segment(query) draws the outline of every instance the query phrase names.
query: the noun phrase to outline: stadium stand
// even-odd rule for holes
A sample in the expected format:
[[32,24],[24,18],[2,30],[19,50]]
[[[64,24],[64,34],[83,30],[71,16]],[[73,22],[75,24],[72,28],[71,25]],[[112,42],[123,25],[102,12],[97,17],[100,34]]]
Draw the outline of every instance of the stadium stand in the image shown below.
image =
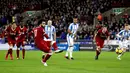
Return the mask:
[[[130,4],[129,0],[81,0],[83,1],[77,0],[49,0],[44,2],[44,0],[21,0],[2,0],[0,3],[0,24],[1,28],[5,27],[5,25],[10,23],[11,21],[12,23],[12,17],[15,16],[16,16],[16,20],[17,24],[20,24],[24,18],[21,14],[24,12],[34,10],[42,10],[42,15],[39,17],[32,18],[29,20],[27,20],[26,24],[28,24],[28,27],[33,27],[37,26],[37,24],[38,20],[42,18],[43,19],[46,21],[49,19],[51,19],[53,20],[53,24],[56,28],[57,36],[63,38],[61,39],[66,39],[66,37],[65,37],[67,32],[66,31],[68,26],[72,21],[73,16],[78,16],[81,29],[80,27],[78,34],[78,38],[81,39],[92,40],[94,36],[95,27],[93,25],[93,19],[96,15],[94,14],[98,12],[102,13],[106,11],[107,11],[112,8],[112,6],[122,6],[128,5],[129,2]],[[130,22],[129,17],[128,15],[128,18],[125,18],[122,16],[121,20],[115,20],[114,22],[110,21],[107,21],[107,17],[105,21],[103,21],[103,24],[107,24],[111,35],[111,39],[115,39],[115,34],[119,32],[122,28],[123,30],[123,24],[127,22],[128,23]],[[117,4],[117,5],[115,4],[116,2]]]

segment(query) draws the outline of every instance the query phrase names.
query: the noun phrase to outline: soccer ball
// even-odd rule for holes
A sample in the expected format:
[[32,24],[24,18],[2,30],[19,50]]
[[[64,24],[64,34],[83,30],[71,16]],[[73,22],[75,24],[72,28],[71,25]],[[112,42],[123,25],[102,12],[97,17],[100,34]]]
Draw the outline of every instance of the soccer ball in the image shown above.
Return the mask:
[[119,47],[117,47],[115,51],[116,51],[116,54],[121,54],[123,51],[123,49]]

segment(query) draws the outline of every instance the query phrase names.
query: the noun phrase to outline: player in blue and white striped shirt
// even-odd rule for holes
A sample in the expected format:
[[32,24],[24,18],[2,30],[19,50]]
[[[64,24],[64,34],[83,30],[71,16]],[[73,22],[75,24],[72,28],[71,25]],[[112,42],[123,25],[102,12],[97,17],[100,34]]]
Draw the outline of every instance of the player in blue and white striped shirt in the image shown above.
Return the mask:
[[[74,47],[74,41],[76,37],[76,35],[79,25],[77,22],[79,20],[77,18],[73,18],[73,23],[70,24],[68,28],[68,32],[67,37],[68,48],[65,55],[65,58],[73,60],[74,59],[72,55]],[[70,54],[70,58],[69,55],[68,54]]]
[[63,52],[63,50],[59,50],[56,43],[56,30],[54,26],[52,25],[52,21],[50,20],[48,20],[47,24],[44,29],[45,29],[45,33],[49,36],[49,39],[44,38],[45,42],[46,40],[47,42],[50,46],[51,48],[51,45],[54,49],[54,52],[57,53]]
[[[128,49],[128,41],[130,38],[130,34],[129,25],[127,24],[125,24],[124,30],[121,30],[117,35],[117,37],[121,40],[117,40],[119,41],[119,46],[120,47],[116,48],[116,52],[119,54],[117,58],[117,59],[121,60],[121,56],[126,52],[126,49]],[[122,51],[120,54],[118,51],[117,51],[118,49]]]

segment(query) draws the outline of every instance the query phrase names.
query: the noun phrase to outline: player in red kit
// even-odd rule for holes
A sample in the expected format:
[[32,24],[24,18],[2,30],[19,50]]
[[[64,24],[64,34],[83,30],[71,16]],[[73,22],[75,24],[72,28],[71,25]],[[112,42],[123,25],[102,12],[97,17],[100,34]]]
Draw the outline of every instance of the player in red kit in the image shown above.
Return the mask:
[[27,28],[23,25],[21,25],[17,27],[17,32],[18,34],[16,42],[17,50],[16,49],[17,59],[19,59],[19,56],[20,46],[22,46],[22,57],[24,60],[25,56],[25,46],[24,48],[25,44],[27,32]]
[[[43,40],[43,37],[49,38],[47,34],[45,34],[44,27],[45,25],[42,24],[42,20],[41,20],[37,23],[40,24],[38,27],[34,28],[32,32],[30,32],[35,34],[34,35],[34,41],[37,48],[42,51],[46,53],[44,58],[42,60],[43,65],[44,63],[44,66],[48,66],[47,65],[46,61],[50,58],[53,53],[52,51],[45,40]],[[29,34],[30,34],[30,33],[29,33]]]
[[95,35],[94,39],[96,43],[96,53],[95,60],[98,60],[98,57],[101,52],[101,50],[104,46],[104,42],[106,38],[108,43],[109,39],[109,33],[106,27],[101,27],[103,28],[99,29]]
[[16,23],[12,23],[12,25],[8,26],[5,30],[5,31],[7,35],[8,45],[9,43],[9,48],[6,55],[5,59],[7,60],[8,58],[9,53],[10,55],[11,60],[13,60],[13,55],[12,54],[13,50],[12,50],[16,42]]

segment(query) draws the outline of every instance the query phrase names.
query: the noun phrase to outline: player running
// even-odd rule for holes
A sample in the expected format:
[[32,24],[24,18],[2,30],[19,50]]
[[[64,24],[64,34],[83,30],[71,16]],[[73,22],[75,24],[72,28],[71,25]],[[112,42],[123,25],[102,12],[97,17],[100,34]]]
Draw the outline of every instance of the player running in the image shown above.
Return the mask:
[[21,25],[17,27],[17,32],[18,34],[16,42],[17,50],[16,49],[17,59],[19,59],[19,56],[20,46],[22,46],[22,57],[24,60],[25,56],[25,44],[27,33],[27,28],[23,25]]
[[74,40],[75,42],[77,32],[79,25],[77,22],[79,20],[77,18],[73,18],[73,23],[70,24],[68,28],[68,32],[67,37],[68,48],[66,52],[65,57],[67,59],[74,60],[73,56],[72,55],[74,47]]
[[116,52],[118,55],[117,59],[120,60],[121,60],[121,56],[125,53],[128,48],[128,40],[130,40],[130,34],[129,25],[127,24],[125,24],[124,30],[121,30],[117,35],[117,37],[121,40],[118,40],[119,45],[120,46],[116,48]]
[[7,34],[7,38],[9,46],[9,48],[6,55],[5,59],[7,60],[8,59],[8,55],[10,55],[11,60],[13,60],[13,55],[12,55],[14,44],[15,46],[16,40],[16,26],[17,28],[16,23],[13,22],[12,25],[8,26],[5,30],[6,34]]
[[47,34],[45,34],[44,27],[45,25],[41,23],[44,21],[41,20],[38,22],[39,26],[35,28],[34,28],[32,32],[30,33],[34,33],[34,41],[37,48],[42,51],[46,53],[44,57],[41,62],[45,65],[43,66],[47,66],[47,65],[46,61],[51,57],[53,53],[49,46],[45,40],[43,40],[43,37],[46,37],[48,39],[49,38]]
[[101,27],[103,28],[99,29],[95,35],[94,39],[96,43],[96,53],[95,60],[99,60],[98,59],[99,54],[100,56],[101,50],[104,46],[104,42],[106,38],[107,40],[107,44],[109,40],[109,33],[106,27]]
[[[50,37],[48,39],[44,38],[44,40],[48,42],[50,44],[50,48],[52,46],[54,49],[55,54],[56,53],[60,53],[64,51],[63,50],[59,50],[56,43],[56,30],[54,26],[52,25],[52,21],[50,20],[48,20],[47,25],[45,27],[45,33]],[[45,24],[45,22],[42,23]]]

